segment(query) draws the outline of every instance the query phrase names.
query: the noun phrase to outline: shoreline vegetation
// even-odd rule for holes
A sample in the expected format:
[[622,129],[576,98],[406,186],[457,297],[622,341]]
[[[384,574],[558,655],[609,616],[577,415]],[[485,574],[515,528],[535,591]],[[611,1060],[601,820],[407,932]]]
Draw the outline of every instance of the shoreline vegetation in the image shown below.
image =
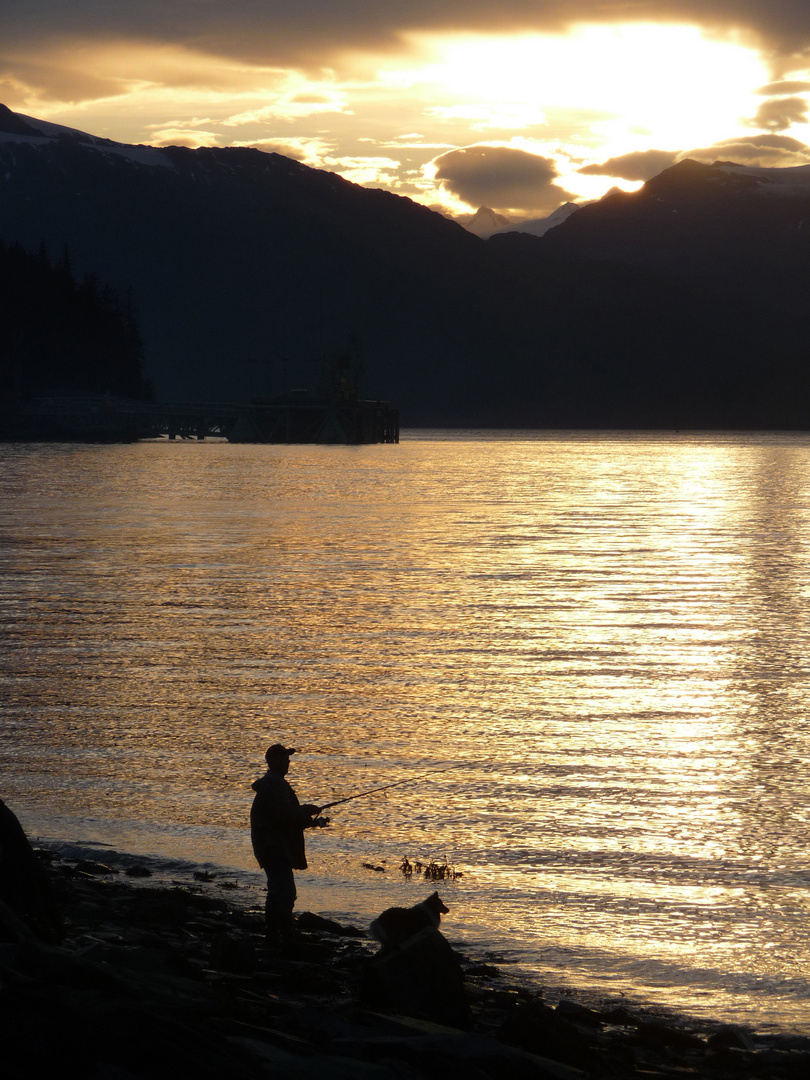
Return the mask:
[[[59,261],[52,259],[43,243],[36,254],[17,244],[0,240],[0,294],[4,302],[3,347],[0,351],[0,439],[54,439],[60,434],[55,418],[34,418],[27,413],[28,404],[39,397],[77,398],[86,423],[87,400],[93,396],[151,402],[153,390],[143,371],[143,344],[131,301],[90,273],[76,277],[67,248]],[[94,432],[79,424],[78,434],[92,436]]]
[[10,844],[0,845],[0,1043],[8,1080],[74,1070],[90,1080],[134,1080],[173,1077],[308,1080],[548,1080],[694,1077],[787,1080],[810,1075],[810,1036],[759,1035],[749,1030],[615,1003],[594,1007],[571,996],[548,1001],[541,986],[517,985],[498,964],[458,953],[437,930],[426,930],[398,948],[382,951],[363,928],[347,926],[308,912],[297,913],[297,938],[283,949],[265,944],[261,907],[240,907],[233,884],[201,870],[179,881],[159,882],[136,858],[119,855],[108,864],[63,858],[48,849],[36,849],[36,874],[46,891],[47,905],[19,904],[9,888],[18,865]]

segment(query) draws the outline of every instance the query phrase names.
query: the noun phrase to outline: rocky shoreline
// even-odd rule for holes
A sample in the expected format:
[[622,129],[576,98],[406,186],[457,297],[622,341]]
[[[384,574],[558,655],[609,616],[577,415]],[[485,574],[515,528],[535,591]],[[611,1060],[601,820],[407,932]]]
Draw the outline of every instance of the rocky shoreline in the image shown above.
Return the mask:
[[500,967],[458,953],[434,930],[384,958],[364,931],[307,913],[298,914],[296,941],[282,949],[265,943],[261,909],[241,909],[224,882],[200,871],[188,881],[158,883],[134,859],[112,866],[60,859],[47,851],[37,853],[45,861],[60,925],[49,942],[6,907],[0,940],[0,1046],[7,1080],[76,1072],[91,1080],[134,1080],[176,1077],[305,1080],[578,1080],[687,1077],[788,1079],[810,1076],[810,1038],[756,1034],[734,1026],[705,1024],[628,1007],[593,1008],[569,998],[548,1005],[540,988],[515,985]]

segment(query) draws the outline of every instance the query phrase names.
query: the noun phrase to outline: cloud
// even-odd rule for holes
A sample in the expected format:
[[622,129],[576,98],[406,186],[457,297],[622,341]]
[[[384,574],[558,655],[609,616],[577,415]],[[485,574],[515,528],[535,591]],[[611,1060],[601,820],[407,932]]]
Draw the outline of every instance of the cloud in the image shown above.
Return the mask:
[[135,40],[152,45],[163,43],[249,62],[317,66],[345,52],[369,51],[377,53],[401,49],[404,35],[414,32],[443,32],[494,33],[560,31],[575,23],[677,22],[704,26],[714,33],[750,31],[784,57],[810,48],[810,6],[803,0],[716,0],[709,6],[702,0],[498,0],[441,0],[307,0],[185,0],[103,0],[5,0],[0,11],[0,40],[9,60],[24,50],[31,59],[59,42]]
[[96,75],[92,66],[89,71],[78,69],[61,56],[41,57],[31,61],[20,59],[8,62],[0,55],[0,80],[11,90],[7,100],[22,103],[30,94],[67,103],[76,103],[85,100],[120,96],[129,92],[130,86],[122,79]]
[[[224,127],[236,127],[281,119],[295,120],[313,116],[321,116],[326,114],[351,113],[345,95],[335,91],[331,93],[309,92],[296,92],[292,89],[278,91],[268,90],[264,96],[273,98],[272,103],[236,114],[222,121]],[[290,80],[294,78],[291,73]]]
[[270,138],[239,142],[232,142],[228,145],[253,148],[268,153],[275,153],[298,161],[309,166],[317,168],[325,168],[325,163],[334,153],[334,145],[319,138],[295,137],[276,137]]
[[193,149],[217,144],[217,138],[214,132],[200,130],[193,126],[180,123],[176,126],[166,126],[155,130],[149,144],[162,147],[175,146],[181,146]]
[[755,117],[749,122],[752,127],[763,128],[772,131],[782,131],[786,130],[795,124],[803,124],[808,122],[808,102],[802,97],[780,97],[764,102],[758,110]]
[[775,134],[762,134],[731,140],[725,140],[707,148],[693,149],[683,153],[681,157],[711,163],[718,160],[728,160],[742,164],[769,167],[786,167],[810,164],[810,146],[792,137]]
[[541,126],[545,119],[543,111],[534,103],[513,103],[506,105],[502,103],[491,105],[484,102],[477,102],[473,104],[449,106],[430,106],[425,111],[425,115],[440,121],[452,120],[468,121],[475,130],[495,129],[506,130],[513,129],[524,130],[528,128]]
[[520,149],[492,146],[473,146],[454,150],[439,156],[434,160],[435,178],[443,188],[474,208],[485,205],[497,210],[528,211],[551,211],[573,197],[568,193],[553,184],[558,174],[555,161]]
[[630,153],[609,159],[603,163],[586,166],[577,171],[584,175],[613,177],[633,181],[646,181],[673,165],[679,156],[678,152],[658,150],[652,150]]
[[[806,72],[810,69],[810,2],[802,0],[548,0],[306,0],[34,0],[4,0],[0,5],[0,99],[22,112],[136,143],[152,130],[158,140],[274,147],[367,184],[412,185],[418,197],[458,209],[458,201],[538,216],[570,198],[563,185],[585,197],[598,197],[614,179],[635,184],[673,163],[666,150],[623,155],[628,147],[708,145],[721,136],[747,130],[740,119],[760,109],[755,122],[774,135],[808,119]],[[754,150],[742,139],[740,152],[795,164],[803,151],[758,143]],[[634,33],[655,35],[649,24],[664,26],[663,75],[657,52],[633,46]],[[605,37],[614,37],[646,60],[637,67],[623,62],[621,50],[601,46]],[[698,40],[707,60],[690,67],[683,37]],[[615,155],[564,180],[557,175],[570,157],[571,167]],[[531,34],[561,34],[576,26],[569,38],[535,40]],[[395,132],[423,132],[396,145]],[[314,148],[315,139],[329,139],[329,151]],[[736,55],[715,64],[712,51]],[[187,117],[209,118],[199,127]],[[770,73],[762,56],[775,58]]]
[[810,91],[810,82],[794,80],[781,80],[760,88],[757,93],[768,97],[793,95]]

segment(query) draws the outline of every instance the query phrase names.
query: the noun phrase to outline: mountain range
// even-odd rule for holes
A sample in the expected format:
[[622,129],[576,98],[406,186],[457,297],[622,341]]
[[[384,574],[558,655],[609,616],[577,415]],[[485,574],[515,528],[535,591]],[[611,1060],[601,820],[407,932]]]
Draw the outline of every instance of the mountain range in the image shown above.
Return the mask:
[[580,204],[569,202],[564,204],[545,217],[533,219],[514,221],[488,207],[481,206],[474,215],[458,217],[455,220],[462,224],[467,230],[482,238],[488,238],[495,235],[513,232],[521,232],[536,236],[541,236],[564,221],[573,213],[587,203]]
[[137,318],[144,347],[144,370],[161,400],[242,400],[312,383],[322,357],[352,347],[365,366],[364,394],[399,404],[405,425],[559,427],[807,427],[810,376],[803,311],[810,252],[810,166],[780,170],[684,161],[658,175],[635,194],[613,193],[597,202],[558,214],[562,221],[538,235],[501,230],[486,240],[411,200],[357,185],[281,156],[246,148],[158,148],[121,144],[0,109],[0,240],[69,259],[75,275],[90,274],[126,297]]

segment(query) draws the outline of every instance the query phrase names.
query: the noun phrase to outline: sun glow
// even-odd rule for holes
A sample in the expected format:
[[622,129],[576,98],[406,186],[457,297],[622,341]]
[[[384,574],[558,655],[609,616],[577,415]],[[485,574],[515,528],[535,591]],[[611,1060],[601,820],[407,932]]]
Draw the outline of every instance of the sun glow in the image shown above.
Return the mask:
[[[778,92],[763,112],[763,89],[773,78],[764,58],[740,36],[706,37],[697,26],[642,23],[603,25],[582,23],[558,34],[409,33],[400,35],[401,48],[395,53],[337,50],[325,66],[310,68],[207,53],[193,47],[138,39],[95,41],[55,47],[36,58],[37,77],[5,103],[23,113],[121,141],[194,146],[251,146],[290,154],[314,167],[327,168],[361,184],[383,187],[452,213],[468,212],[484,202],[514,214],[534,216],[571,198],[596,199],[615,186],[634,191],[642,180],[594,172],[583,175],[581,168],[653,150],[679,154],[749,138],[758,124],[789,123],[791,134],[806,139],[810,125],[801,126],[800,88],[780,111]],[[468,203],[437,176],[433,160],[443,152],[477,147],[521,150],[552,162],[557,174],[542,199],[531,192],[515,206],[514,187],[467,191]],[[799,89],[808,74],[803,69],[790,73]],[[20,57],[19,78],[31,67],[32,57]],[[401,132],[422,132],[403,143]]]
[[502,127],[511,127],[516,113],[523,121],[528,113],[534,115],[534,123],[549,125],[553,110],[579,111],[587,116],[590,129],[601,134],[600,142],[633,132],[670,147],[684,147],[719,138],[743,128],[744,118],[753,114],[759,101],[754,91],[768,79],[767,67],[755,51],[738,43],[705,38],[697,27],[678,25],[634,24],[618,26],[581,25],[566,35],[483,36],[473,35],[446,37],[411,35],[410,42],[425,60],[411,69],[379,73],[382,81],[401,86],[421,87],[444,110],[463,109],[468,119],[479,107],[479,120],[491,127],[500,114]]

